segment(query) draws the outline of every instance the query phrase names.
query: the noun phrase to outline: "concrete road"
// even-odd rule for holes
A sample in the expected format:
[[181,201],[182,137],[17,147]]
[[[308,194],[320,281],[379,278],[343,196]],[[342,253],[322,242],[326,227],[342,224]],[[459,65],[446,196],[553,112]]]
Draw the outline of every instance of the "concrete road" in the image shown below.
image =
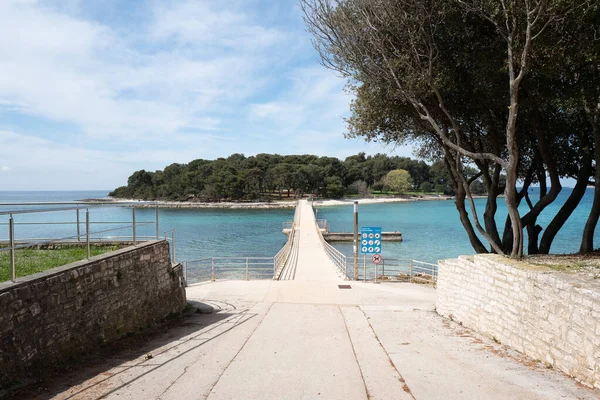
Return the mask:
[[[435,289],[406,283],[390,283],[378,284],[327,281],[315,282],[228,281],[196,285],[187,289],[189,298],[215,307],[214,314],[193,314],[179,326],[130,355],[126,354],[88,370],[80,370],[53,383],[48,392],[34,398],[73,399],[312,399],[503,399],[598,399],[599,393],[583,387],[559,372],[551,370],[439,316],[434,312]],[[351,283],[351,289],[338,289],[340,283]]]

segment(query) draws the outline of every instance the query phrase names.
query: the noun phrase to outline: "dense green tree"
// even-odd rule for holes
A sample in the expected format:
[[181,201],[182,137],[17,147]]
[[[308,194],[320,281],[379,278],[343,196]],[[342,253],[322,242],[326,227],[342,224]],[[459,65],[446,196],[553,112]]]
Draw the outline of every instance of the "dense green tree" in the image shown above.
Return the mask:
[[427,193],[432,192],[434,188],[434,186],[431,182],[425,181],[427,182],[423,182],[419,187],[419,188],[422,192]]
[[[448,182],[432,180],[436,187],[455,192],[459,217],[476,252],[492,251],[517,257],[523,254],[523,230],[528,230],[528,252],[548,251],[553,238],[580,200],[594,165],[600,162],[600,134],[598,129],[600,73],[597,29],[599,20],[599,1],[478,0],[428,1],[414,0],[300,0],[306,21],[323,64],[348,77],[349,88],[356,94],[349,123],[349,135],[392,143],[415,143],[420,155],[435,160],[441,159],[448,173]],[[543,228],[537,224],[537,218],[557,197],[561,190],[560,177],[575,177],[578,187],[548,225],[538,245],[538,236]],[[582,241],[582,251],[587,251],[600,213],[600,174],[597,170],[598,207],[593,207]],[[504,193],[509,214],[501,238],[495,218],[497,197]],[[482,225],[471,193],[482,190],[488,193]],[[538,199],[529,199],[528,188],[537,182],[542,188]],[[370,186],[377,185],[373,166],[368,166],[365,177]],[[521,201],[527,201],[528,211],[520,216],[518,207]],[[481,234],[490,245],[488,251],[477,233]],[[580,115],[585,115],[589,123],[581,123]]]
[[392,191],[398,193],[403,194],[412,189],[413,181],[409,172],[403,169],[396,169],[391,171],[384,177],[383,181],[384,185]]
[[[372,190],[383,190],[384,181],[389,172],[402,166],[407,170],[413,170],[421,179],[425,179],[433,185],[440,182],[446,183],[448,174],[443,162],[436,162],[431,167],[424,162],[404,157],[392,157],[382,154],[367,157],[363,152],[342,161],[332,157],[319,157],[311,155],[296,155],[286,156],[263,154],[247,157],[242,154],[234,154],[226,158],[219,158],[215,160],[194,160],[187,164],[174,163],[161,170],[153,172],[142,170],[134,172],[128,179],[128,185],[116,189],[110,195],[115,197],[153,200],[157,199],[185,201],[253,200],[260,199],[268,200],[274,197],[282,198],[284,190],[287,197],[291,197],[292,193],[312,193],[327,197],[338,198],[345,194],[365,196]],[[418,188],[413,181],[413,186],[405,190]],[[362,178],[366,176],[370,183]]]

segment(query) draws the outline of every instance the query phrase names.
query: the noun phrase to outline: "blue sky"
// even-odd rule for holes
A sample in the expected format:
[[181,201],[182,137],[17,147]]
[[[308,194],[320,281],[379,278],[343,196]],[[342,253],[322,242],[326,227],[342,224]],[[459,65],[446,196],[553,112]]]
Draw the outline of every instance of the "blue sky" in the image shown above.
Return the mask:
[[301,12],[295,0],[237,0],[217,1],[107,0],[97,1],[75,0],[1,0],[0,5],[0,102],[0,190],[49,190],[110,189],[125,184],[128,176],[137,169],[157,170],[173,162],[185,163],[197,158],[215,159],[238,152],[250,155],[259,153],[300,154],[309,153],[343,158],[358,152],[410,155],[410,148],[393,148],[343,137],[350,98],[344,91],[344,80],[320,65],[303,24]]

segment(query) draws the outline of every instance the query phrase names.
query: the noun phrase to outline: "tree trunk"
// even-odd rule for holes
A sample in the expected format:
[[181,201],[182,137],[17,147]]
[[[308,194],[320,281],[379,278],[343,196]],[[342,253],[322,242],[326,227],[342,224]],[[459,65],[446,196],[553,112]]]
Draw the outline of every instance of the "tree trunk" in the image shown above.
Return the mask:
[[469,240],[472,246],[476,253],[481,254],[488,253],[488,251],[479,238],[476,233],[470,221],[468,212],[466,210],[465,203],[466,193],[461,189],[457,187],[455,199],[456,199],[455,204],[459,214],[461,222],[464,228],[467,233]]
[[592,207],[585,226],[580,247],[580,253],[588,253],[594,251],[594,236],[595,230],[600,214],[600,130],[599,123],[600,105],[600,104],[592,111],[586,110],[592,126],[595,147],[594,151],[595,161],[595,172],[594,176],[595,180],[594,189],[594,197]]
[[[582,239],[580,247],[580,253],[588,253],[594,251],[594,236],[595,230],[598,220],[600,216],[600,181],[598,172],[596,172],[595,180],[596,179],[594,191],[594,197],[591,210],[584,228]],[[596,170],[600,170],[600,169],[597,165]]]
[[584,158],[584,164],[581,170],[574,188],[567,200],[546,228],[541,239],[538,254],[549,254],[552,243],[557,234],[569,217],[579,204],[585,193],[592,167],[590,156]]
[[448,169],[450,178],[452,182],[455,192],[455,205],[459,213],[460,220],[466,232],[472,247],[478,254],[488,253],[488,251],[477,235],[469,217],[465,204],[466,193],[463,186],[459,184],[458,179],[453,175],[456,173],[452,163],[452,156],[447,148],[444,148],[445,152],[445,156],[444,161]]
[[498,164],[494,169],[494,174],[488,187],[488,193],[484,215],[484,222],[485,228],[488,233],[497,244],[502,244],[495,219],[495,217],[497,210],[497,198],[499,194],[498,184],[501,168]]
[[517,159],[512,157],[512,161],[507,169],[507,174],[505,194],[505,199],[509,216],[512,234],[511,257],[516,258],[521,257],[523,253],[522,248],[522,234],[521,219],[519,213],[516,192],[517,170]]

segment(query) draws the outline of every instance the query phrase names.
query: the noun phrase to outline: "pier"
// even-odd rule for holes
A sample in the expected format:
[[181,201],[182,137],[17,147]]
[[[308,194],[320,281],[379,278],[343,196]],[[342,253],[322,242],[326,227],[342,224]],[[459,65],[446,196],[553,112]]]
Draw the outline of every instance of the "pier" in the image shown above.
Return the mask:
[[[316,223],[322,234],[324,239],[328,242],[353,242],[353,232],[333,232],[330,230],[330,226],[327,220],[319,219]],[[382,232],[382,241],[391,242],[402,242],[403,237],[401,232],[394,231],[392,232]],[[285,222],[283,225],[282,233],[289,236],[292,230],[291,228],[294,222]]]
[[[439,316],[435,311],[436,289],[430,285],[383,282],[378,284],[349,280],[342,265],[346,260],[339,257],[325,240],[308,201],[299,201],[290,231],[290,239],[279,254],[271,259],[255,260],[249,257],[227,263],[240,274],[227,277],[213,270],[224,260],[213,259],[205,264],[203,282],[187,286],[187,300],[198,312],[189,315],[177,326],[136,350],[88,369],[84,368],[69,373],[56,380],[46,389],[50,397],[58,399],[207,399],[211,400],[258,399],[340,399],[344,400],[391,399],[502,399],[595,398],[594,394],[557,371],[534,368],[498,343]],[[268,277],[270,267],[272,272],[268,279],[252,279],[252,264],[260,264]],[[188,264],[190,277],[196,267],[200,264]]]

